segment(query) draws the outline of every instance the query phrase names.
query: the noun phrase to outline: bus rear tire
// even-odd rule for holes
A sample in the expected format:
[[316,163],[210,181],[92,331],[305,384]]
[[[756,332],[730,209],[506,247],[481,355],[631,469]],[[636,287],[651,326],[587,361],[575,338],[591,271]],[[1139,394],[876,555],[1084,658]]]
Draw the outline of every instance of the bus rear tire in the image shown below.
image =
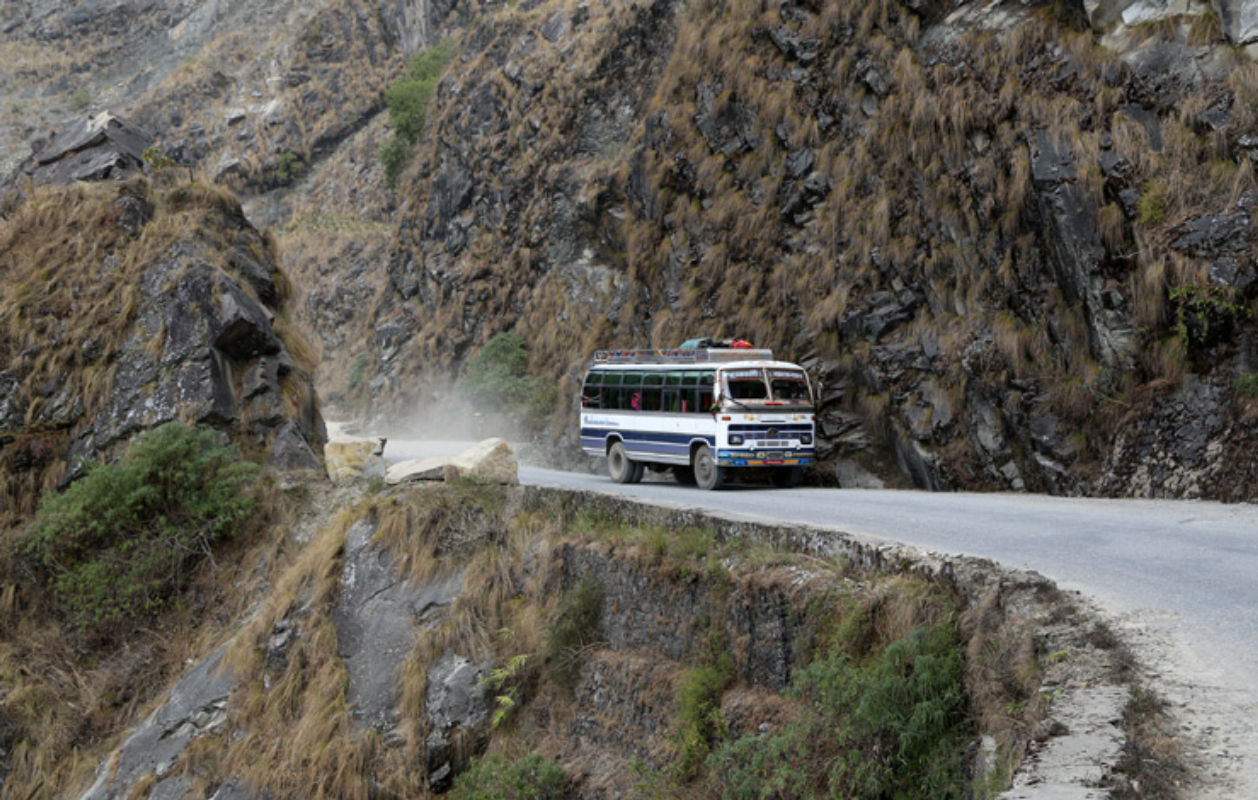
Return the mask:
[[693,467],[687,466],[673,466],[673,472],[676,482],[682,485],[693,486],[696,482],[695,474]]
[[643,473],[643,465],[632,460],[628,457],[621,442],[615,442],[608,451],[607,460],[609,475],[613,481],[623,484],[635,483],[640,481]]
[[798,487],[803,481],[803,471],[801,467],[796,466],[792,467],[774,469],[772,473],[772,483],[779,488],[791,488]]
[[707,490],[719,489],[725,481],[725,469],[717,464],[716,460],[709,446],[705,445],[700,445],[694,454],[692,467],[696,483],[701,488]]

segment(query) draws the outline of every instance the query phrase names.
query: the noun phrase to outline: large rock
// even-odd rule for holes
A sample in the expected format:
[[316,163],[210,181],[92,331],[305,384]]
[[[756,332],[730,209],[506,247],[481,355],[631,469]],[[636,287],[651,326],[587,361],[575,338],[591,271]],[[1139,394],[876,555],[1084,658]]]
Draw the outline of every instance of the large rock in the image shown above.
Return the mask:
[[153,142],[153,138],[148,132],[124,119],[105,111],[95,116],[77,119],[36,150],[32,158],[33,163],[24,170],[37,185],[69,183],[90,180],[123,180],[144,169],[144,152]]
[[484,683],[489,671],[489,665],[477,665],[468,659],[453,653],[446,653],[428,670],[425,706],[430,730],[426,743],[426,760],[430,790],[438,793],[446,791],[452,783],[454,777],[466,767],[475,751],[482,749],[488,734],[489,701]]
[[383,455],[385,440],[382,436],[371,439],[344,440],[328,442],[324,447],[324,461],[329,478],[336,483],[347,483],[365,477],[385,477],[386,471]]
[[449,482],[461,478],[468,478],[479,481],[509,485],[518,485],[518,464],[510,445],[503,439],[494,437],[485,440],[458,454],[450,461],[445,470],[445,480]]
[[371,521],[359,521],[346,534],[345,559],[341,582],[341,599],[332,617],[337,633],[338,653],[345,662],[349,680],[347,698],[352,708],[351,715],[360,729],[374,729],[388,734],[397,727],[401,682],[400,669],[414,644],[420,626],[433,624],[444,609],[463,589],[462,573],[440,575],[421,585],[416,585],[401,575],[384,547],[372,541],[376,528]]
[[448,482],[464,478],[485,482],[512,485],[518,484],[518,463],[510,446],[504,439],[494,437],[483,441],[453,456],[435,456],[400,462],[388,468],[385,478],[386,484],[393,485],[407,482],[444,480]]
[[162,778],[170,771],[176,760],[196,738],[221,732],[226,719],[226,706],[229,695],[237,685],[237,678],[222,664],[225,647],[220,647],[177,683],[165,703],[136,728],[115,754],[100,765],[95,783],[81,796],[80,800],[108,800],[129,796],[132,789],[150,775]]

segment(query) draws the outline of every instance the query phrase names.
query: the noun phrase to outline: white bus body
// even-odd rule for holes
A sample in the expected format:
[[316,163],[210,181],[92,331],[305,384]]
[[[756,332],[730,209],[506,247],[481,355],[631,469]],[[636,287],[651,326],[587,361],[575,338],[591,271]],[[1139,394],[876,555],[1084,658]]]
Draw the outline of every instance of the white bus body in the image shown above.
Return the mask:
[[732,469],[767,469],[777,485],[790,486],[800,483],[803,467],[815,460],[814,399],[805,371],[795,364],[773,360],[769,350],[703,349],[601,351],[590,365],[582,387],[581,444],[586,454],[607,456],[611,478],[624,483],[640,481],[644,467],[659,471],[672,468],[679,481],[718,489]]

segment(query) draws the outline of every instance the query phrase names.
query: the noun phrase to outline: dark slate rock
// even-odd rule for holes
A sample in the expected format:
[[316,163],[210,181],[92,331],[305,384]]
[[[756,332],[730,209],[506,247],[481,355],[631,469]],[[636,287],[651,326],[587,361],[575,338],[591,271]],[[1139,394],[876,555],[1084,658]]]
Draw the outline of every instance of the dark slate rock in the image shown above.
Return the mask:
[[344,659],[349,677],[348,697],[355,722],[360,729],[372,728],[386,733],[396,726],[400,688],[399,670],[413,646],[420,624],[427,624],[462,591],[462,573],[436,578],[421,586],[415,586],[402,577],[385,550],[371,541],[376,528],[372,522],[361,521],[353,526],[346,535],[344,568],[342,574],[340,603],[332,615],[337,632],[338,654]]
[[788,153],[786,160],[786,166],[788,174],[793,178],[797,179],[802,177],[810,171],[815,161],[815,152],[810,148],[799,148]]
[[275,307],[279,300],[278,292],[271,269],[263,265],[255,258],[246,245],[238,243],[229,257],[228,264],[257,295],[264,305]]
[[1209,272],[1209,281],[1216,286],[1234,289],[1240,292],[1244,293],[1258,285],[1258,275],[1252,262],[1242,262],[1236,258],[1226,257],[1214,262],[1211,266]]
[[800,37],[798,33],[785,26],[780,26],[769,31],[769,38],[785,56],[806,66],[813,63],[817,59],[820,43],[815,39]]
[[148,775],[165,776],[178,758],[195,738],[218,732],[226,719],[226,705],[228,697],[237,684],[237,678],[221,664],[226,647],[220,647],[177,683],[164,704],[139,726],[123,743],[117,755],[116,766],[111,769],[111,759],[106,759],[99,768],[96,782],[81,796],[80,800],[110,800],[128,795],[132,787]]
[[1251,222],[1249,212],[1243,210],[1205,215],[1186,221],[1176,231],[1176,238],[1170,243],[1173,249],[1198,258],[1215,258],[1226,255],[1234,256],[1250,251],[1249,233]]
[[322,461],[312,448],[310,441],[296,421],[288,421],[276,433],[268,454],[268,463],[284,469],[318,470],[322,469]]
[[489,671],[489,665],[478,665],[455,653],[446,653],[430,669],[427,676],[426,709],[430,725],[430,733],[426,742],[426,760],[430,790],[438,793],[446,791],[452,783],[454,777],[466,767],[473,753],[454,745],[457,740],[471,740],[477,744],[472,750],[479,750],[487,740],[486,722],[489,716],[489,697],[483,682]]
[[161,780],[153,787],[148,796],[148,800],[181,800],[193,798],[194,785],[191,779],[184,775],[176,775]]
[[143,170],[143,153],[153,142],[152,136],[141,128],[106,111],[94,116],[76,119],[33,154],[33,164],[25,170],[36,184],[65,184],[81,180],[124,179]]
[[[431,196],[423,220],[422,234],[424,239],[451,242],[452,223],[457,216],[470,206],[473,196],[473,186],[470,174],[456,161],[451,160],[445,162],[432,182]],[[457,253],[462,247],[451,245],[448,249],[451,254]]]
[[277,355],[281,350],[282,345],[272,330],[269,314],[259,301],[249,295],[233,280],[219,280],[216,295],[216,315],[211,333],[211,344],[234,361],[241,361],[261,356]]
[[554,12],[543,24],[540,31],[541,35],[548,41],[553,43],[557,41],[567,34],[570,29],[569,21],[565,10],[561,9]]
[[130,195],[123,195],[114,201],[114,206],[118,213],[118,225],[132,237],[138,237],[152,217],[153,211],[151,206],[145,199]]
[[697,91],[697,110],[694,116],[695,122],[711,151],[721,153],[727,157],[731,157],[741,152],[754,150],[757,145],[754,114],[742,103],[733,98],[717,105],[717,99],[721,92],[719,85],[706,83],[700,85]]

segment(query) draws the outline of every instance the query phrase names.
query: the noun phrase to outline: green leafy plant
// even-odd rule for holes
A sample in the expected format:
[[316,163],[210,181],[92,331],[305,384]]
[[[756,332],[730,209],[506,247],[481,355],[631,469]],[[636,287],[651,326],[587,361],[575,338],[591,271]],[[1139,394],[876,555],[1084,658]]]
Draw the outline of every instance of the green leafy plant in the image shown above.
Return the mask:
[[514,332],[501,332],[493,336],[468,364],[464,377],[457,387],[457,391],[480,411],[519,413],[530,419],[539,419],[552,409],[557,389],[541,377],[529,375],[527,371],[527,345],[523,336]]
[[219,444],[217,431],[172,422],[138,436],[118,463],[89,466],[86,475],[59,494],[45,496],[19,545],[21,553],[46,577],[64,618],[80,630],[103,632],[120,623],[153,615],[168,605],[197,563],[210,556],[214,543],[237,534],[256,504],[244,491],[257,472],[256,464],[239,461],[234,447]]
[[1236,321],[1247,316],[1247,310],[1236,296],[1235,290],[1225,287],[1194,283],[1181,285],[1170,290],[1169,297],[1175,308],[1175,332],[1187,352],[1199,351],[1218,343],[1230,334]]
[[530,662],[530,656],[526,654],[518,654],[511,657],[506,664],[501,667],[493,669],[488,677],[483,681],[483,685],[495,692],[495,710],[491,720],[491,727],[497,728],[507,720],[517,705],[519,698],[519,689],[517,681]]
[[1147,226],[1154,226],[1161,222],[1165,214],[1167,206],[1166,190],[1164,184],[1159,180],[1154,179],[1149,181],[1143,186],[1142,193],[1137,205],[1138,220],[1141,224]]
[[601,640],[600,619],[603,592],[600,584],[588,577],[561,598],[554,617],[547,627],[547,639],[544,657],[551,677],[558,685],[570,688],[575,682],[584,650]]
[[1245,397],[1252,398],[1258,398],[1258,373],[1251,373],[1238,377],[1235,382],[1235,389],[1237,393]]
[[360,353],[355,359],[351,366],[348,377],[348,390],[353,391],[360,385],[369,359],[365,353]]
[[454,52],[448,40],[442,41],[417,53],[411,58],[406,74],[386,90],[385,99],[395,136],[382,147],[379,156],[384,167],[386,182],[390,190],[395,189],[398,178],[409,162],[411,154],[425,123],[428,106],[435,92],[442,69]]
[[499,755],[487,756],[476,761],[468,770],[457,777],[451,790],[447,796],[452,800],[558,800],[564,796],[566,776],[561,767],[539,755],[534,754],[513,761]]
[[91,105],[92,99],[91,93],[85,88],[79,88],[69,93],[67,97],[67,101],[71,109],[75,111],[81,111],[85,110]]
[[291,151],[285,151],[277,158],[276,174],[279,181],[283,184],[289,183],[298,176],[298,172],[300,168],[299,160],[297,154]]
[[857,661],[845,652],[829,652],[795,675],[792,694],[804,704],[800,717],[778,733],[744,736],[717,749],[707,761],[715,779],[720,783],[723,797],[739,799],[829,797],[871,798],[961,798],[965,790],[964,750],[968,737],[962,681],[962,659],[952,622],[918,630],[866,662]]
[[693,777],[709,755],[713,743],[723,738],[728,731],[720,709],[720,697],[733,677],[733,662],[727,654],[722,653],[710,664],[691,668],[684,674],[679,693],[679,727],[677,735],[678,754],[677,771],[681,779]]

